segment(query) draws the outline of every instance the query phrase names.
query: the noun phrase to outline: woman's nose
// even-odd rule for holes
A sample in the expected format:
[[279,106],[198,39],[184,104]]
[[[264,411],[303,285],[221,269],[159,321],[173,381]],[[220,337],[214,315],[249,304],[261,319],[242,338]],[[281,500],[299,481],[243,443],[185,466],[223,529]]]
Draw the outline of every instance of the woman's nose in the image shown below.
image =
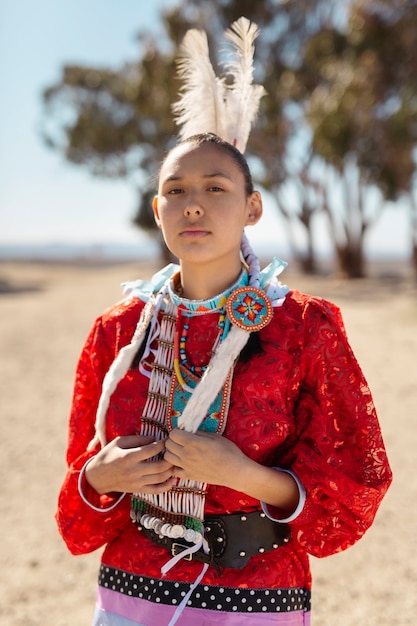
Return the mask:
[[185,216],[189,217],[194,216],[199,216],[203,213],[202,212],[199,207],[186,207],[184,212]]
[[184,208],[184,215],[187,217],[197,217],[203,215],[204,212],[202,207],[196,198],[189,198]]

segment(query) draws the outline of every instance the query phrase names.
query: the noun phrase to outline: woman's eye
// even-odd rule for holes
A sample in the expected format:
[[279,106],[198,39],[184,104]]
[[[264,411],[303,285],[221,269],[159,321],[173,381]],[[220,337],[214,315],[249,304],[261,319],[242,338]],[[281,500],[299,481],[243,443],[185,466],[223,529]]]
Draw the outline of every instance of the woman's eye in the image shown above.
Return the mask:
[[168,194],[171,195],[176,195],[181,193],[184,191],[180,188],[176,188],[169,190]]
[[220,187],[216,186],[213,186],[209,188],[209,191],[220,192],[224,190]]

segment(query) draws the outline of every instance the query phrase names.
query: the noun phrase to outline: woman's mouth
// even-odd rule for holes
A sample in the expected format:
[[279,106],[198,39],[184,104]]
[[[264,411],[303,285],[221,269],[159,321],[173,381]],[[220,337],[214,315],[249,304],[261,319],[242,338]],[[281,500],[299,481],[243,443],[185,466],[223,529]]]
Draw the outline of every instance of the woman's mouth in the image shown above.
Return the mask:
[[204,237],[208,235],[209,231],[201,229],[187,229],[181,232],[181,237],[185,238],[189,238],[191,239]]

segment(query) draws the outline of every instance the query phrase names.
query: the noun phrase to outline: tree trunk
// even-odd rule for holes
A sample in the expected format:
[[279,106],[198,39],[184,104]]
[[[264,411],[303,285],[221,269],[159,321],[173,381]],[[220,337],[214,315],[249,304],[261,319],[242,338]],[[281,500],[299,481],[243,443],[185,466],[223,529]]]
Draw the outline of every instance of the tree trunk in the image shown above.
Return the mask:
[[415,279],[417,282],[417,198],[412,191],[410,195],[411,209],[411,261],[414,272]]
[[307,247],[306,254],[300,256],[300,262],[301,268],[304,273],[308,275],[316,275],[318,271],[315,252],[314,245],[313,235],[310,221],[308,224],[305,224],[307,233]]
[[366,275],[365,268],[365,264],[363,252],[363,247],[359,242],[358,245],[352,246],[337,246],[338,265],[341,273],[348,278],[364,278]]
[[417,282],[417,242],[413,243],[412,258],[413,267],[415,274],[415,278]]

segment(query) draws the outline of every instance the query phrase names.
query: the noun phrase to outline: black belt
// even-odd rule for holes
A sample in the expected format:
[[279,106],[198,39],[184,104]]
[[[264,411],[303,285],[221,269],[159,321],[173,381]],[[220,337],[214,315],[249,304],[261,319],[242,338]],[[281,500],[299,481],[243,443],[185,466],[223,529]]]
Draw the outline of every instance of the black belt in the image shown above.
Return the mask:
[[[186,559],[208,563],[214,567],[220,572],[220,568],[224,567],[240,569],[244,567],[252,556],[268,552],[280,547],[289,541],[291,537],[291,532],[288,524],[271,521],[261,510],[250,513],[241,513],[219,516],[207,516],[204,521],[204,536],[209,545],[209,554],[205,553],[202,548],[195,552],[187,555]],[[152,529],[147,529],[138,524],[139,529],[145,537],[167,549],[174,557],[194,545],[182,539],[174,539],[155,533]]]

